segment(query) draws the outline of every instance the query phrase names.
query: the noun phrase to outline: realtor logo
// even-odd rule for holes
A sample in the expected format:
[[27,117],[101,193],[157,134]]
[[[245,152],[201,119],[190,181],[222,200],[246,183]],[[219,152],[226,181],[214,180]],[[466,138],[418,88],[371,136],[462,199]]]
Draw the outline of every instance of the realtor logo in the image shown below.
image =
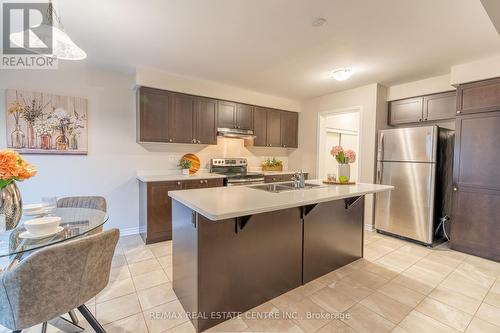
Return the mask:
[[49,3],[3,3],[2,8],[2,55],[1,68],[6,69],[53,69],[57,68],[57,59],[52,56],[53,50],[53,39],[52,18]]

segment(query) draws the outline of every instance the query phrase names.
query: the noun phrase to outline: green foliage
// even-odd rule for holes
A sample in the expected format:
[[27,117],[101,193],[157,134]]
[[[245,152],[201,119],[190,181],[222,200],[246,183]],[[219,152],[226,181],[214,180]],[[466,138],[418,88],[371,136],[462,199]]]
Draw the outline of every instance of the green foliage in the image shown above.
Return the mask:
[[348,182],[349,179],[345,176],[340,176],[339,178],[339,182],[341,183],[345,183]]
[[190,169],[192,165],[192,161],[185,159],[181,159],[179,163],[179,167],[182,169]]
[[284,165],[282,164],[284,163],[280,160],[278,160],[274,157],[271,159],[269,158],[262,162],[262,166],[267,167],[276,167]]
[[340,164],[348,164],[349,162],[349,158],[345,155],[346,154],[342,151],[335,156],[336,161]]
[[14,182],[16,180],[13,178],[9,178],[11,179],[0,179],[0,190],[4,188]]

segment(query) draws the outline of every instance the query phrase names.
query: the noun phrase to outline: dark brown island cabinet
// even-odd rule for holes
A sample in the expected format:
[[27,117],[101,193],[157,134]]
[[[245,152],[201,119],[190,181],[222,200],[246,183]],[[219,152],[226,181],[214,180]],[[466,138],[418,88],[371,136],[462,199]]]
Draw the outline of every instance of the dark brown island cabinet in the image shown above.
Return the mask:
[[172,199],[168,196],[168,192],[176,190],[206,188],[223,186],[223,178],[209,178],[207,179],[201,179],[170,181],[146,182],[139,181],[139,216],[140,234],[146,244],[154,243],[172,239]]
[[389,102],[389,118],[388,116],[389,125],[400,125],[413,124],[425,122],[447,120],[454,119],[456,115],[456,91],[450,91],[448,92],[434,94],[397,100]]
[[191,319],[197,331],[201,332],[239,313],[244,312],[297,287],[358,259],[363,256],[363,225],[364,195],[313,204],[218,220],[212,220],[174,199],[173,204],[173,288],[185,311],[197,314],[196,318]]
[[451,220],[451,248],[457,250],[500,262],[500,78],[459,85],[457,91],[457,113],[455,138],[453,204]]
[[266,147],[298,148],[298,113],[275,109],[266,108],[240,103],[186,94],[147,87],[138,87],[137,92],[137,141],[141,143],[153,143],[157,142],[166,143],[197,144],[213,145],[217,144],[217,128],[223,128],[249,130],[253,130],[256,136],[252,145]]

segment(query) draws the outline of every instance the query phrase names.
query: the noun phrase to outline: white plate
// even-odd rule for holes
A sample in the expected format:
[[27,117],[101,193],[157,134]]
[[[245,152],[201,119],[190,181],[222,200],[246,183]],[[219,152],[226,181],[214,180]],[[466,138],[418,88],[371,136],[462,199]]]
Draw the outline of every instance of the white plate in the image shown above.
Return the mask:
[[43,203],[38,203],[34,204],[31,204],[23,205],[23,211],[24,211],[28,212],[41,210],[48,206],[47,204]]
[[25,231],[19,234],[19,238],[24,239],[40,239],[54,235],[64,230],[64,227],[60,226],[58,226],[55,230],[47,234],[41,235],[34,235],[32,234],[27,231]]
[[51,208],[45,208],[47,209],[42,209],[30,211],[23,211],[23,215],[26,216],[41,216],[49,214],[53,211],[52,210]]

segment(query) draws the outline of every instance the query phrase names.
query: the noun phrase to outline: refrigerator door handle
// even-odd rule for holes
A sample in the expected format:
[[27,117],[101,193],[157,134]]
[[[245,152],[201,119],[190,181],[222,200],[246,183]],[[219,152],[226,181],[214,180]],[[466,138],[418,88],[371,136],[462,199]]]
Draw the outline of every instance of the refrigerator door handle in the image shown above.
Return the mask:
[[378,162],[377,171],[377,178],[376,183],[378,184],[382,184],[383,170],[383,162]]
[[379,137],[378,148],[378,159],[379,161],[383,161],[384,159],[384,132],[381,132]]

